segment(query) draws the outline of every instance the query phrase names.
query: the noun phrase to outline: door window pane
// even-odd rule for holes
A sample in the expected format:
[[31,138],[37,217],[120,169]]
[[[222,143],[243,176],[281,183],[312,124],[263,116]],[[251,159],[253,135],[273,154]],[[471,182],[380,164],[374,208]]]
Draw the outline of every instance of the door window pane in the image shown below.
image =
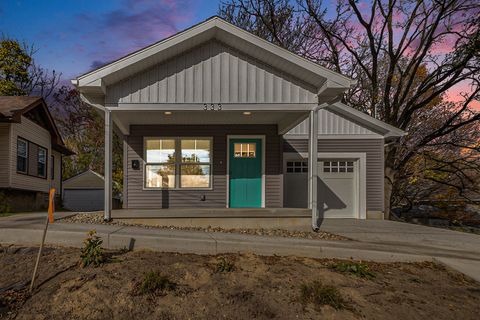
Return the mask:
[[206,188],[210,187],[210,165],[183,164],[181,166],[181,188]]
[[151,188],[175,188],[175,165],[146,165],[146,187]]
[[175,140],[171,139],[148,139],[146,142],[146,163],[175,163]]
[[211,140],[203,139],[181,139],[181,148],[182,162],[207,163],[209,163],[211,158],[210,154],[211,150]]
[[235,143],[234,146],[234,157],[237,158],[255,158],[256,156],[256,143]]

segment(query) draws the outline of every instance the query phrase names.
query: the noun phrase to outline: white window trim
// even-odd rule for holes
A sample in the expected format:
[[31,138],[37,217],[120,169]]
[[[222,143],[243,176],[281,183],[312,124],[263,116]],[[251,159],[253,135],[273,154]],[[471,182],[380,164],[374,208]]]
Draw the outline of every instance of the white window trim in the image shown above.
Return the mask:
[[265,167],[266,149],[265,145],[266,137],[265,135],[227,135],[227,146],[226,144],[227,163],[226,170],[227,168],[226,177],[226,208],[229,208],[229,196],[230,192],[229,188],[230,184],[229,176],[230,168],[230,139],[261,139],[262,143],[262,148],[261,152],[262,160],[261,158],[262,174],[262,184],[261,191],[262,189],[261,202],[261,208],[265,208],[265,184],[266,186],[265,179],[266,181],[265,172]]
[[[317,155],[317,164],[320,159],[341,159],[355,159],[358,164],[358,169],[355,169],[357,178],[356,185],[356,194],[358,194],[357,208],[358,208],[356,219],[367,219],[366,204],[366,153],[331,153],[319,152]],[[297,159],[301,158],[308,159],[308,153],[304,152],[300,153],[292,152],[285,152],[284,155],[284,171],[286,167],[286,161]]]
[[[156,136],[143,136],[143,176],[142,189],[146,191],[151,190],[155,191],[156,190],[180,190],[203,191],[213,190],[213,154],[214,156],[213,147],[213,136],[173,136],[175,137],[163,136],[158,137]],[[209,187],[181,187],[180,182],[180,171],[182,163],[181,160],[181,140],[210,140],[210,161],[208,165],[210,165]],[[148,139],[169,140],[175,140],[175,187],[171,188],[167,187],[146,187],[146,166],[149,164],[157,164],[155,163],[147,163],[146,158],[147,160],[146,154],[147,150],[146,143]],[[198,165],[207,165],[206,163],[202,162]]]

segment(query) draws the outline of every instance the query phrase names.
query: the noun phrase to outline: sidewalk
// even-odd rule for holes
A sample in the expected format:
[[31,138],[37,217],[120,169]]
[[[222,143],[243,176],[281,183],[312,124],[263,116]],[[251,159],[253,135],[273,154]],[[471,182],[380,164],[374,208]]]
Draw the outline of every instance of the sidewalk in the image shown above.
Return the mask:
[[[81,247],[88,231],[95,229],[104,242],[104,247],[110,249],[143,249],[167,252],[206,254],[214,254],[244,252],[250,252],[262,255],[290,255],[317,258],[329,258],[370,260],[382,262],[436,260],[468,275],[480,282],[480,248],[467,244],[463,246],[445,246],[441,241],[439,246],[437,236],[428,239],[428,234],[421,235],[425,239],[418,244],[414,235],[428,227],[413,226],[416,231],[411,233],[408,241],[394,241],[395,233],[385,233],[394,237],[389,241],[379,238],[380,231],[375,237],[365,235],[363,230],[356,231],[363,236],[351,237],[353,233],[343,221],[343,230],[329,231],[336,228],[334,222],[325,223],[325,230],[352,238],[357,241],[332,241],[277,237],[257,236],[239,234],[195,231],[171,230],[125,226],[80,224],[62,223],[60,220],[49,226],[46,243],[52,245]],[[38,245],[42,235],[46,214],[34,213],[0,218],[0,243],[9,243],[23,245]],[[454,236],[458,236],[462,242],[465,237],[476,236],[455,232]],[[400,224],[397,228],[411,230],[410,225]],[[56,215],[61,218],[69,215],[67,212]],[[454,231],[440,230],[440,237],[444,231],[448,234]],[[438,230],[431,230],[435,236]],[[385,226],[394,226],[387,223]],[[365,228],[369,225],[359,226]],[[404,237],[409,237],[407,232]]]

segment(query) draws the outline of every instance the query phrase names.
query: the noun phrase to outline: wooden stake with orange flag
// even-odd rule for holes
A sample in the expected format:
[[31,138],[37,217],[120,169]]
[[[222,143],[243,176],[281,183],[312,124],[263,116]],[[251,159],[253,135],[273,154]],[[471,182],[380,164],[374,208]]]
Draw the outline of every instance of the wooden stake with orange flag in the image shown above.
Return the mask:
[[42,238],[34,269],[30,286],[30,294],[33,290],[34,284],[38,267],[45,240],[49,223],[53,223],[54,221],[55,202],[54,204],[55,196],[55,188],[51,188],[49,194],[49,202],[48,213]]

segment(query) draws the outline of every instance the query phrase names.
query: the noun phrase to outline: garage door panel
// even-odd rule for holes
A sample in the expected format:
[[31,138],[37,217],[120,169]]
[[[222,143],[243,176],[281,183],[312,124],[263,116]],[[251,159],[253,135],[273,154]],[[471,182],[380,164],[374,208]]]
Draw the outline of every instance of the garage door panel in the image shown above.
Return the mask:
[[[356,189],[358,171],[357,166],[357,161],[354,159],[319,159],[318,165],[317,198],[320,217],[331,218],[353,218],[357,217],[357,187]],[[306,158],[301,160],[287,160],[285,164],[285,170],[284,203],[285,207],[300,207],[304,208],[308,207],[308,174],[304,167],[307,162]]]

